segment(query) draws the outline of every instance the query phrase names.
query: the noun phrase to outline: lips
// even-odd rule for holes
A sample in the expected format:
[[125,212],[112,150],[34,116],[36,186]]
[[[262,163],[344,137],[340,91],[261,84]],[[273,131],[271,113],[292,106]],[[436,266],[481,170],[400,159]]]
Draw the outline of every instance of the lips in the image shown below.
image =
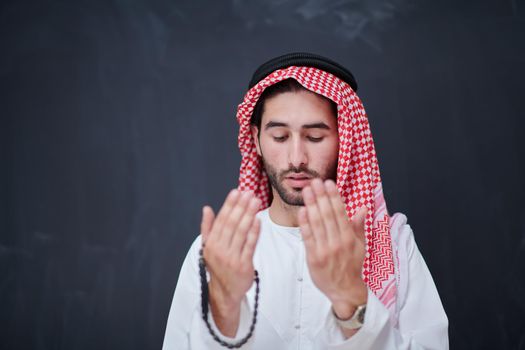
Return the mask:
[[303,174],[292,174],[294,175],[286,176],[285,180],[290,186],[296,188],[300,188],[304,187],[309,184],[312,179],[312,178],[307,175]]

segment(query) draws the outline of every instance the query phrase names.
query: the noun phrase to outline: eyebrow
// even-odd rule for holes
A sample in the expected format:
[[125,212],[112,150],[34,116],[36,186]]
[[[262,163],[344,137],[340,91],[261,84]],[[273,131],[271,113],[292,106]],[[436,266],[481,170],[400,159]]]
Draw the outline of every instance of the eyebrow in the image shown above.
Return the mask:
[[[330,127],[326,124],[322,122],[317,122],[319,123],[306,124],[302,126],[302,129],[323,129],[330,130]],[[289,127],[289,125],[285,123],[281,122],[277,122],[271,121],[265,125],[265,130],[267,130],[273,127]]]

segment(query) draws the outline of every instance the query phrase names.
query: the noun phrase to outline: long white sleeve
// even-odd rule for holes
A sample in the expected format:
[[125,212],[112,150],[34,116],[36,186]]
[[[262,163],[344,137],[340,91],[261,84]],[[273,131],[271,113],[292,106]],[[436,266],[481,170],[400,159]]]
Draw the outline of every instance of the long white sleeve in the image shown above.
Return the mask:
[[[211,349],[223,350],[226,349],[213,339],[202,318],[202,314],[200,289],[200,279],[198,269],[198,257],[197,253],[201,244],[200,235],[193,243],[184,261],[182,266],[172,302],[167,324],[163,346],[162,350],[169,350],[192,349],[198,350],[203,349]],[[231,343],[237,342],[241,339],[248,333],[252,317],[252,311],[246,297],[241,304],[240,323],[235,338],[226,337],[219,331],[214,321],[210,310],[208,319],[212,328],[220,338]],[[244,349],[250,349],[253,342],[253,337],[241,348]]]
[[[426,264],[415,243],[413,233],[404,216],[398,221],[400,229],[395,236],[401,262],[399,269],[401,277],[398,287],[397,311],[397,323],[392,326],[389,312],[373,292],[369,291],[364,326],[349,339],[345,338],[331,311],[331,303],[312,282],[304,255],[304,245],[298,228],[279,227],[270,221],[266,210],[258,214],[261,219],[261,232],[254,256],[254,266],[259,272],[261,288],[257,321],[253,336],[241,349],[259,350],[276,349],[327,350],[361,349],[387,350],[448,349],[448,321],[432,278]],[[202,318],[198,258],[201,241],[199,236],[194,242],[183,263],[169,314],[164,341],[163,350],[226,349],[213,339]],[[210,313],[208,317],[211,326],[221,339],[231,342],[237,342],[247,334],[253,318],[254,284],[241,304],[240,324],[235,338],[227,338],[219,332]]]
[[330,313],[326,315],[325,332],[317,344],[317,348],[338,350],[349,349],[397,349],[401,350],[432,349],[448,349],[448,320],[443,308],[436,288],[427,266],[414,240],[412,231],[409,225],[404,225],[403,230],[409,230],[408,234],[408,282],[406,298],[400,311],[398,327],[393,327],[390,322],[389,313],[386,308],[369,289],[368,300],[364,325],[354,336],[345,340],[334,316]]

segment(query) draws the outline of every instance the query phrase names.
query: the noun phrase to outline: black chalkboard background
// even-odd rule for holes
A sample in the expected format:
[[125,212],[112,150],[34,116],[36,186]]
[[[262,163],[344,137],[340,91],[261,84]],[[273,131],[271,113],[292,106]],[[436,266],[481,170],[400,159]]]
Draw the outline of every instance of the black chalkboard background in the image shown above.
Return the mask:
[[359,94],[367,108],[377,148],[389,212],[405,212],[435,280],[450,321],[451,349],[525,349],[525,102],[525,1],[296,0],[170,1],[163,0],[101,1],[3,1],[0,6],[0,348],[6,349],[160,349],[168,312],[181,263],[199,228],[201,206],[208,203],[218,209],[229,189],[236,186],[240,157],[236,143],[238,127],[234,116],[254,69],[266,59],[291,51],[309,51],[328,56],[350,68],[360,84]]

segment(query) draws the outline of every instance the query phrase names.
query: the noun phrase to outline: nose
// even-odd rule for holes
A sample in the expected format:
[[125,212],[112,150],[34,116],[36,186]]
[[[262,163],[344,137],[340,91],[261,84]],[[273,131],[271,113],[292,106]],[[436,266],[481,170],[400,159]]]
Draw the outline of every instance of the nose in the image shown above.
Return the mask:
[[288,144],[290,145],[288,152],[288,159],[290,166],[297,168],[307,165],[308,159],[306,149],[303,141],[298,137]]

